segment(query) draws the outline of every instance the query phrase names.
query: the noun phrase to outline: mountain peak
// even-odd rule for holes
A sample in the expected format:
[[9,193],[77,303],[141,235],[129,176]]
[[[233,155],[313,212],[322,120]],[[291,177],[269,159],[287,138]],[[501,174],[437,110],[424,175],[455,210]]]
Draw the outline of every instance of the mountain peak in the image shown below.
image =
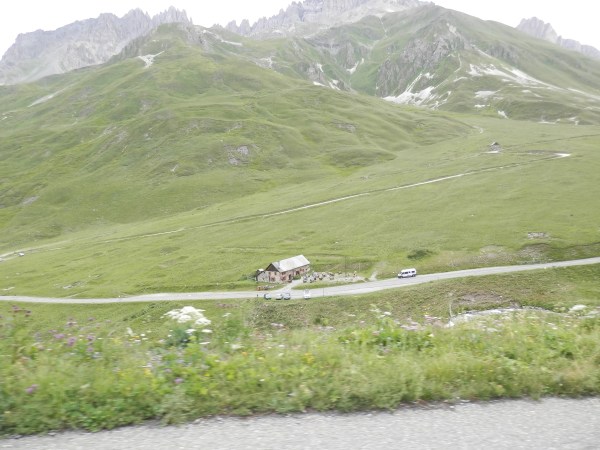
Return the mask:
[[532,17],[527,19],[523,18],[517,27],[517,29],[537,38],[541,39],[557,44],[560,38],[550,23],[547,23],[540,19],[536,17]]
[[305,0],[301,2],[293,2],[285,10],[281,9],[278,15],[267,18],[263,17],[251,26],[247,21],[243,21],[239,27],[235,21],[228,23],[226,29],[235,33],[247,36],[258,36],[263,37],[294,34],[303,30],[321,26],[329,27],[340,24],[356,22],[369,15],[380,16],[387,13],[400,11],[430,3],[417,0]]
[[550,23],[547,23],[537,17],[533,17],[528,19],[522,19],[520,23],[517,27],[518,30],[537,38],[542,39],[565,48],[576,51],[590,57],[600,59],[600,50],[588,45],[581,44],[580,42],[570,39],[566,39],[561,36],[559,36]]
[[15,42],[7,51],[0,62],[0,84],[13,84],[33,81],[50,75],[63,73],[83,67],[104,63],[119,52],[130,42],[162,24],[169,23],[192,23],[185,12],[172,7],[152,17],[138,8],[131,10],[120,18],[111,13],[100,14],[97,18],[77,21],[51,31],[38,30],[30,33],[19,34]]

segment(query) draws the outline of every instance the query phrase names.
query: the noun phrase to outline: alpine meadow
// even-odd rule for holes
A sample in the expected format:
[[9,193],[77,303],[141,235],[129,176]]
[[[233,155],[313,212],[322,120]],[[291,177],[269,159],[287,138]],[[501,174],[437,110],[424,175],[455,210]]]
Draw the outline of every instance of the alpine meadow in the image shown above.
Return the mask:
[[[359,280],[394,278],[402,268],[416,267],[419,275],[475,268],[566,261],[600,256],[600,62],[502,25],[429,4],[324,27],[298,24],[298,32],[255,37],[217,26],[209,29],[187,23],[165,24],[132,41],[107,62],[21,84],[0,86],[0,295],[54,298],[56,303],[0,302],[0,435],[37,433],[70,428],[96,430],[156,419],[177,423],[211,415],[301,411],[391,409],[407,403],[564,395],[599,395],[600,383],[600,264],[442,281],[357,296],[284,301],[264,300],[261,293],[243,300],[124,302],[127,297],[140,294],[256,291],[256,270],[290,256],[305,254],[315,272],[352,274]],[[197,327],[171,319],[168,312],[193,306],[205,320]],[[464,312],[502,310],[505,314],[476,320],[457,320]],[[77,299],[124,299],[112,304],[78,304]]]

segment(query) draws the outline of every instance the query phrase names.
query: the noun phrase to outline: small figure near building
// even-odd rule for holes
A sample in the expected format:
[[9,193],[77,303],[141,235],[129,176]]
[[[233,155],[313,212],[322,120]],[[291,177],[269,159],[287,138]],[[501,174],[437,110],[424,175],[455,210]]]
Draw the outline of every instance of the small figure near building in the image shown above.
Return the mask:
[[256,275],[256,279],[258,282],[281,283],[291,282],[296,277],[304,276],[310,272],[310,263],[302,254],[294,257],[271,263],[265,270],[259,269]]

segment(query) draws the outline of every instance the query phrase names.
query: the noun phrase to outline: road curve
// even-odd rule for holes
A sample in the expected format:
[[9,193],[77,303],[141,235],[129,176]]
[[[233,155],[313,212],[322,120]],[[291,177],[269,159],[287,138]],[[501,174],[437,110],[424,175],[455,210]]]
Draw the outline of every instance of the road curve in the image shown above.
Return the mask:
[[[394,278],[375,281],[328,287],[308,289],[312,298],[337,296],[358,295],[389,289],[398,288],[442,280],[475,276],[480,276],[567,267],[600,264],[600,257],[536,264],[489,267],[420,275],[416,277],[403,279]],[[159,293],[115,298],[62,298],[19,296],[0,296],[0,301],[11,302],[50,303],[65,304],[98,304],[111,303],[169,301],[246,299],[258,297],[264,295],[255,291],[231,291],[228,292]],[[303,291],[290,291],[292,299],[303,299]]]

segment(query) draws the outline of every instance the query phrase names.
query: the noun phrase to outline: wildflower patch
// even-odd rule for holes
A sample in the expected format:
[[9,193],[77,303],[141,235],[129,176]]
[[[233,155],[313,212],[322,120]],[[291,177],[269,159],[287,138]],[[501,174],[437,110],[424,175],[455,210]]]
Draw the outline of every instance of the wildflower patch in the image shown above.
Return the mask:
[[163,316],[168,317],[176,321],[181,324],[186,324],[192,322],[196,326],[206,326],[211,324],[211,320],[210,320],[204,316],[204,310],[200,309],[190,306],[186,306],[180,309],[175,309],[168,312]]

